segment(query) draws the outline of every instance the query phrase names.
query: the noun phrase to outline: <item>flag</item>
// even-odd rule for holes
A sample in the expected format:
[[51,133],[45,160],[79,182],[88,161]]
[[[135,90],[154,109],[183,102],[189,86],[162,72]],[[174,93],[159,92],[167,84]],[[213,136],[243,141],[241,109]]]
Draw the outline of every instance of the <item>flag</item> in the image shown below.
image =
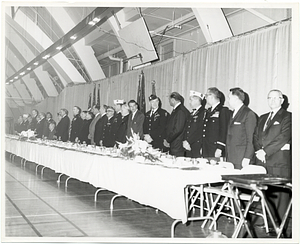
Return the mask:
[[151,81],[152,87],[152,95],[156,95],[156,91],[155,86],[156,83],[155,80],[153,80]]
[[145,114],[146,110],[145,97],[145,83],[144,74],[142,70],[141,73],[139,76],[138,95],[137,93],[137,103],[138,103],[140,107],[140,111]]
[[94,84],[93,98],[93,106],[96,105],[96,84]]
[[100,83],[99,85],[97,95],[97,104],[101,105],[100,104]]
[[90,93],[89,96],[88,106],[88,110],[90,110],[92,108],[91,99],[92,93]]

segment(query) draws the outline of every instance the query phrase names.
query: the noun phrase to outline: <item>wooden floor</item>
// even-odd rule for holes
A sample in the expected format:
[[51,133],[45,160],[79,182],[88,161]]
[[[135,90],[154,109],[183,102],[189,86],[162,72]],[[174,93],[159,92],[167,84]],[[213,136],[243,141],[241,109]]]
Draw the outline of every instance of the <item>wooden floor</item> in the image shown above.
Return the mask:
[[[8,155],[6,155],[5,182],[5,234],[6,238],[19,237],[59,237],[63,240],[63,237],[97,237],[97,240],[103,240],[102,238],[162,238],[170,238],[171,231],[171,226],[174,220],[164,213],[153,208],[141,205],[124,197],[115,199],[114,210],[110,212],[110,201],[114,194],[113,192],[103,191],[98,194],[98,201],[94,203],[94,194],[97,189],[88,184],[73,179],[69,180],[67,190],[65,190],[64,183],[66,176],[61,177],[63,178],[59,188],[57,184],[57,180],[58,174],[49,169],[45,168],[43,178],[41,178],[40,167],[36,176],[35,169],[36,164],[27,162],[25,169],[21,167],[20,158],[16,157],[13,162],[10,161]],[[175,238],[206,238],[211,232],[207,227],[203,229],[201,227],[202,222],[198,221],[184,225],[179,223],[175,230]],[[224,234],[230,238],[234,230],[234,225],[232,220],[222,216],[218,222],[218,229]],[[269,235],[260,229],[254,229],[255,235],[259,238],[274,238],[274,235]],[[291,234],[291,223],[287,231]],[[242,234],[241,237],[248,238]]]

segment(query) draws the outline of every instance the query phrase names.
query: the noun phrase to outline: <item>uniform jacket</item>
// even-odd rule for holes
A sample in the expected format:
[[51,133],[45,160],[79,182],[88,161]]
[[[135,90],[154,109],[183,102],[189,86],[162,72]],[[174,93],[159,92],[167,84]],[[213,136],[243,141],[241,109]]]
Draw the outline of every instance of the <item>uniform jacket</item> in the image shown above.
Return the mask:
[[182,145],[184,133],[184,131],[189,114],[189,112],[183,104],[181,104],[173,110],[169,117],[168,122],[166,128],[166,141],[171,144],[170,145],[170,154],[177,156],[184,156],[184,149]]
[[91,143],[92,144],[94,144],[95,126],[96,124],[101,117],[101,116],[100,112],[98,115],[94,117],[94,118],[90,124],[89,128],[89,132]]
[[119,121],[117,116],[114,116],[110,118],[104,126],[103,139],[103,146],[108,147],[113,147],[115,144],[115,138],[117,131],[117,130],[119,126]]
[[49,129],[47,120],[44,117],[43,119],[37,122],[36,128],[37,138],[42,138],[44,136],[48,137],[48,133]]
[[66,115],[61,119],[57,125],[56,130],[56,134],[57,138],[61,137],[61,140],[65,142],[69,140],[69,132],[70,120],[68,116]]
[[70,137],[70,141],[73,142],[74,142],[77,136],[78,138],[83,125],[83,121],[79,114],[78,114],[72,119],[71,128]]
[[203,124],[203,144],[202,149],[203,157],[214,157],[216,149],[222,150],[222,156],[225,156],[225,150],[227,133],[228,125],[230,118],[231,113],[227,107],[223,107],[220,103],[211,111],[207,111]]
[[[281,108],[275,115],[266,128],[264,132],[263,130],[264,126],[269,115],[269,113],[263,115],[259,118],[257,127],[256,128],[254,136],[254,143],[255,151],[262,149],[266,152],[266,164],[268,173],[273,173],[273,168],[283,168],[278,170],[279,174],[276,171],[276,174],[285,177],[291,177],[291,155],[290,151],[291,135],[291,113]],[[258,159],[255,160],[259,161]]]
[[108,119],[107,115],[106,114],[102,116],[97,122],[95,126],[94,140],[95,144],[99,146],[100,145],[100,141],[103,140],[104,126],[107,123]]
[[89,127],[92,121],[92,119],[88,119],[90,120],[83,120],[83,123],[82,128],[79,134],[79,139],[82,144],[85,141],[88,146],[91,142],[89,138],[88,140],[89,131]]
[[144,122],[143,129],[144,134],[149,134],[153,140],[151,143],[154,148],[155,148],[163,149],[163,141],[166,137],[166,127],[169,115],[169,114],[166,110],[159,108],[151,115],[151,110],[146,113]]
[[251,109],[244,105],[243,105],[236,114],[234,118],[232,118],[232,113],[229,123],[226,142],[226,146],[227,148],[226,153],[227,161],[232,162],[236,168],[240,169],[243,166],[241,165],[243,158],[253,159],[254,153],[253,136],[257,121],[256,115]]
[[127,128],[129,116],[129,114],[123,117],[122,118],[121,123],[117,130],[115,140],[117,142],[124,143],[126,142]]
[[127,130],[127,135],[128,137],[132,137],[132,134],[131,129],[132,129],[134,133],[139,134],[140,138],[143,138],[143,126],[145,115],[140,111],[138,109],[135,115],[132,120],[132,112],[129,116]]

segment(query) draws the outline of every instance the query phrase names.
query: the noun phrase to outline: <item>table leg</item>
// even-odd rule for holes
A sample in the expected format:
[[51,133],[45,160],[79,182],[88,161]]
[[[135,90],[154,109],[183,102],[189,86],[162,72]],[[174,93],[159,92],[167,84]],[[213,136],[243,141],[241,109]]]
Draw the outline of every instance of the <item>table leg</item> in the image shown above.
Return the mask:
[[58,177],[57,183],[59,187],[60,184],[60,180],[62,176],[63,175],[65,174],[61,173]]
[[121,197],[125,197],[122,195],[116,194],[118,195],[116,195],[111,199],[110,210],[113,210],[113,203],[116,198]]
[[244,225],[250,237],[253,238],[252,234],[250,230],[246,219],[245,219],[249,210],[250,207],[253,202],[254,197],[256,194],[255,190],[254,192],[253,190],[249,201],[244,211],[244,214],[243,214],[238,201],[236,194],[235,194],[231,185],[228,185],[232,193],[233,191],[233,198],[236,206],[239,212],[240,217],[240,221],[239,221],[237,226],[232,236],[232,238],[237,238],[238,235],[243,225]]
[[41,165],[37,164],[36,167],[35,171],[36,173],[37,176],[37,171],[39,166]]
[[278,233],[277,234],[277,239],[280,238],[281,235],[287,219],[292,205],[292,199],[291,199],[288,205],[288,207],[286,211],[280,226],[279,229]]
[[101,188],[97,190],[94,195],[94,202],[97,202],[97,194],[101,191],[105,191],[106,189]]

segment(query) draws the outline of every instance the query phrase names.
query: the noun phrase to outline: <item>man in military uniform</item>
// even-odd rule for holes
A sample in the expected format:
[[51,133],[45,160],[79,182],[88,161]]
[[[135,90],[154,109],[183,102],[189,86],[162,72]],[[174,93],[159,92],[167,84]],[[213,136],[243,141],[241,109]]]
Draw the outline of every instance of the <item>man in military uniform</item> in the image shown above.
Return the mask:
[[115,111],[113,107],[109,106],[107,109],[107,122],[108,123],[104,124],[103,131],[103,146],[108,147],[113,147],[115,144],[115,136],[117,129],[117,122],[118,122],[116,114],[115,116]]
[[202,153],[203,157],[225,157],[225,152],[226,140],[228,124],[230,119],[230,112],[228,108],[223,106],[225,101],[221,101],[223,96],[222,92],[215,87],[212,87],[207,89],[206,98],[207,104],[209,107],[206,113],[203,126],[203,142]]
[[192,107],[192,111],[187,121],[187,125],[185,131],[183,141],[183,146],[186,151],[186,156],[189,157],[193,158],[197,158],[201,157],[202,141],[203,123],[203,119],[205,115],[205,109],[202,105],[203,100],[205,96],[202,93],[194,91],[190,91],[190,106]]
[[117,99],[119,100],[114,100],[114,104],[115,116],[117,119],[119,123],[120,123],[120,122],[122,119],[121,109],[123,104],[125,104],[124,100],[123,100]]
[[144,140],[151,144],[154,148],[157,148],[163,151],[167,151],[163,144],[163,141],[166,137],[166,126],[169,115],[169,113],[165,110],[161,108],[162,104],[160,98],[155,95],[149,95],[150,110],[146,113],[143,128],[144,136]]

